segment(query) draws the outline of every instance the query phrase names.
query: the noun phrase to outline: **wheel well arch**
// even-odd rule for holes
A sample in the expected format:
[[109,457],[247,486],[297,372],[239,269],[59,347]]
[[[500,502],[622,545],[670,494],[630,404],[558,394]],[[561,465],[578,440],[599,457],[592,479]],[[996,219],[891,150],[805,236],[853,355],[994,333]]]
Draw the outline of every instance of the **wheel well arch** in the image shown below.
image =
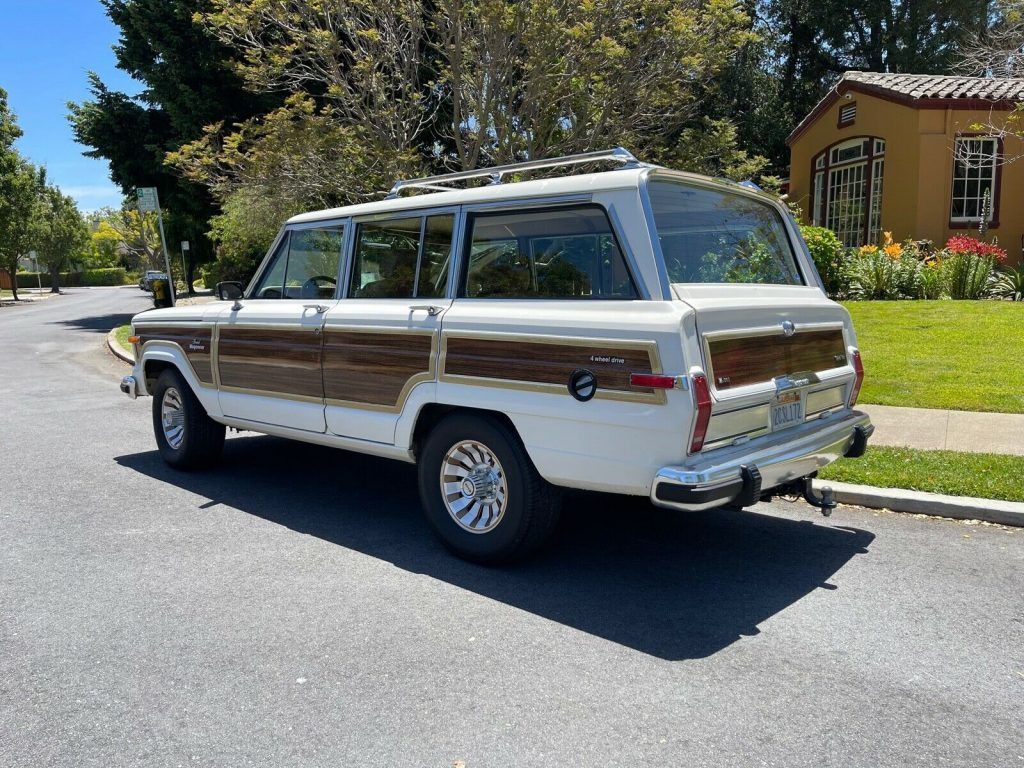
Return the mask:
[[146,382],[146,388],[147,392],[152,392],[157,380],[163,371],[168,369],[172,369],[180,372],[179,367],[174,363],[169,361],[156,359],[146,359],[143,364],[143,369]]
[[493,418],[499,421],[511,431],[515,438],[525,448],[523,441],[511,418],[506,414],[500,411],[439,403],[427,403],[420,410],[417,416],[412,436],[411,449],[415,458],[419,459],[422,445],[432,430],[441,420],[454,413],[462,413]]

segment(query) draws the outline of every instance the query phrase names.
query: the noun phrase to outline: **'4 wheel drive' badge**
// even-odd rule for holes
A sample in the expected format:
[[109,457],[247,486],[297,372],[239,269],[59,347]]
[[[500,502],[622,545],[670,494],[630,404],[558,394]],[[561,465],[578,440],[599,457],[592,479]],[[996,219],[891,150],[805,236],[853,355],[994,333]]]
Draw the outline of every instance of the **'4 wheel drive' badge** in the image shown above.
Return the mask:
[[593,398],[596,393],[597,387],[597,379],[594,373],[586,369],[576,369],[570,374],[568,385],[568,391],[577,401],[586,402]]

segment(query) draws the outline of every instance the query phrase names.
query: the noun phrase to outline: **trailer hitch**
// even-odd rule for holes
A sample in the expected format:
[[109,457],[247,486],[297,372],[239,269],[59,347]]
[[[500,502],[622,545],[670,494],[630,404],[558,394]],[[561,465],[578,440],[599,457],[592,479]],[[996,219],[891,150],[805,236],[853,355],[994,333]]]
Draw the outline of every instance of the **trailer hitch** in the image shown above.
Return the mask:
[[837,506],[832,488],[828,486],[821,487],[819,498],[816,494],[812,484],[813,479],[809,477],[802,480],[802,495],[805,501],[809,504],[820,509],[823,516],[830,517],[834,508]]

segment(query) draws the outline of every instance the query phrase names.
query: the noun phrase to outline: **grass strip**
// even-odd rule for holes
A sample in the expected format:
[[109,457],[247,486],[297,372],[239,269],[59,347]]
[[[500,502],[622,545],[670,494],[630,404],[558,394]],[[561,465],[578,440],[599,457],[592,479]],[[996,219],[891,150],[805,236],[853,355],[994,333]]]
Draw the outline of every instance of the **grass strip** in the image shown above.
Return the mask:
[[993,454],[970,453],[942,450],[923,450],[882,446],[871,446],[863,457],[855,459],[841,459],[821,471],[819,476],[823,479],[880,487],[898,488],[961,496],[1024,502],[1024,457]]
[[869,301],[844,303],[853,319],[866,371],[859,402],[898,406],[1012,413],[1024,413],[1024,334],[1024,302],[943,300],[939,301]]

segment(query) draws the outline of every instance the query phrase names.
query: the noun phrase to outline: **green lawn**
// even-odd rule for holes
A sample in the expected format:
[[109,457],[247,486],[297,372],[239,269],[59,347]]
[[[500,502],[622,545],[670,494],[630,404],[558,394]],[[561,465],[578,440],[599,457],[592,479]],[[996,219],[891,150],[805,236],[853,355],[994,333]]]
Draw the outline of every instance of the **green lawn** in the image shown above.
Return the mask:
[[955,495],[1024,502],[1024,487],[1019,480],[1024,474],[1024,457],[936,450],[932,451],[878,446],[871,446],[863,457],[855,459],[842,459],[820,471],[820,478],[879,487],[899,488]]
[[852,315],[867,376],[858,401],[888,405],[1015,413],[1024,412],[1024,303],[997,301],[857,301],[844,303]]
[[124,348],[130,350],[131,346],[128,341],[128,338],[130,334],[130,324],[124,324],[115,328],[115,336],[119,344]]

